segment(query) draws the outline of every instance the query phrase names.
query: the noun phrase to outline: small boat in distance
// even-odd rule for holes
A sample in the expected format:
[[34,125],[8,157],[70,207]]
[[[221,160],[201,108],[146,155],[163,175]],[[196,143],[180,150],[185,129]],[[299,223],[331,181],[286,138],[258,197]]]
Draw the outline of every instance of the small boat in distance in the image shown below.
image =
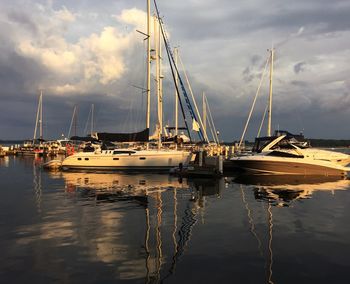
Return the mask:
[[[301,139],[297,140],[296,136],[285,131],[281,133],[276,132],[274,136],[268,137],[256,138],[254,147],[251,155],[234,157],[230,159],[231,167],[238,169],[246,173],[252,174],[283,175],[311,175],[334,176],[345,176],[350,171],[350,167],[346,167],[350,162],[350,155],[333,151],[319,149],[310,147],[309,144]],[[304,136],[299,135],[299,138]]]

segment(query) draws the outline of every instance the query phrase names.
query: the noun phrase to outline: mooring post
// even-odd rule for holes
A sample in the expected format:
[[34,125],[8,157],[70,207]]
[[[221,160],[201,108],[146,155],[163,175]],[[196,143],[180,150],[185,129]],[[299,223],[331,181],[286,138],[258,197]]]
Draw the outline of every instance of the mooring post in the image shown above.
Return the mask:
[[199,167],[202,167],[203,165],[203,149],[199,149]]
[[223,157],[224,156],[220,155],[218,157],[218,172],[220,175],[223,174]]

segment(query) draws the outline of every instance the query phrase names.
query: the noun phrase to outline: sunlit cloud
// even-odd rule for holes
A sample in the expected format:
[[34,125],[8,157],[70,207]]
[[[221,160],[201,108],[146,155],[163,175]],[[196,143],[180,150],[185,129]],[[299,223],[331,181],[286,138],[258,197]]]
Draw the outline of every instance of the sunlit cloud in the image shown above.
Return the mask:
[[[240,137],[242,128],[257,88],[268,53],[266,49],[275,48],[273,120],[291,130],[297,128],[295,112],[299,112],[297,120],[305,118],[305,135],[308,131],[315,137],[324,132],[319,121],[329,117],[328,112],[333,112],[334,121],[344,121],[348,114],[347,106],[350,93],[350,47],[350,23],[348,19],[350,5],[342,1],[297,1],[291,6],[276,4],[276,0],[250,1],[238,0],[233,6],[230,0],[206,1],[188,0],[185,4],[182,0],[178,2],[164,1],[158,3],[167,31],[171,32],[171,46],[180,46],[180,54],[190,78],[194,95],[199,96],[204,91],[207,95],[216,124],[225,139]],[[142,1],[88,1],[82,4],[78,1],[55,1],[3,0],[0,5],[0,48],[1,96],[6,97],[9,105],[14,105],[26,95],[36,96],[39,88],[44,88],[46,96],[59,99],[63,97],[80,101],[95,100],[102,104],[106,103],[113,112],[113,119],[107,119],[107,112],[101,124],[105,130],[116,125],[116,121],[123,121],[124,110],[137,106],[141,109],[145,106],[143,92],[131,86],[145,87],[145,36],[135,31],[146,33],[146,4]],[[173,89],[172,79],[164,52],[163,65],[165,101],[171,108]],[[268,80],[265,80],[261,90],[261,98],[257,103],[257,112],[253,115],[260,119],[266,103],[265,98],[268,91]],[[343,135],[350,132],[350,127],[344,124],[327,129],[329,135]],[[10,117],[3,103],[0,107],[0,121]],[[5,125],[0,128],[0,133],[16,132],[14,127]],[[173,117],[172,110],[167,109],[166,116]],[[22,136],[23,128],[19,127],[16,135]],[[61,115],[52,106],[52,115]],[[19,125],[20,118],[15,117],[14,121]]]
[[[54,10],[50,7],[38,6],[38,11],[40,11],[42,17],[50,18],[48,25],[42,25],[38,22],[34,23],[37,30],[37,36],[32,36],[28,33],[17,38],[15,45],[18,54],[27,58],[33,59],[45,67],[59,78],[62,84],[57,86],[52,86],[52,80],[42,81],[42,87],[51,90],[56,90],[59,94],[75,92],[80,93],[89,92],[91,85],[91,81],[96,84],[107,85],[121,78],[128,68],[125,63],[125,58],[126,54],[130,49],[140,38],[136,37],[135,28],[144,29],[145,12],[135,8],[128,10],[123,10],[120,15],[114,15],[113,18],[122,25],[129,25],[134,28],[125,31],[113,26],[106,26],[97,33],[93,33],[86,37],[81,37],[75,42],[68,41],[65,37],[65,30],[69,29],[69,25],[74,24],[77,18],[76,14],[64,7],[59,10]],[[61,25],[65,25],[64,29]]]

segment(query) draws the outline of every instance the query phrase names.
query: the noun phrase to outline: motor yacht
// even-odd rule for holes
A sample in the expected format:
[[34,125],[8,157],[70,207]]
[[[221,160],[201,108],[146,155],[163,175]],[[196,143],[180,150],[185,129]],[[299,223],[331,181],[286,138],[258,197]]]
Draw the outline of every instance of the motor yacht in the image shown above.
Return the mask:
[[309,143],[301,136],[297,137],[287,132],[268,137],[256,138],[252,153],[249,155],[232,157],[230,160],[231,167],[238,169],[250,174],[287,175],[304,175],[345,176],[350,171],[350,167],[346,167],[350,162],[350,155],[338,152],[314,148],[310,147]]

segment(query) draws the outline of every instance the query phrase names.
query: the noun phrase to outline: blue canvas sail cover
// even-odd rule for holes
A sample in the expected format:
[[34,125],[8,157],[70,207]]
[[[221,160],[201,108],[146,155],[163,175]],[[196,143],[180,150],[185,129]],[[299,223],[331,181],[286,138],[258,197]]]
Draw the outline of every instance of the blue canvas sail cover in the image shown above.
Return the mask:
[[139,132],[131,133],[108,133],[104,132],[100,133],[97,133],[97,139],[101,141],[120,142],[148,142],[149,140],[149,128],[147,128]]

